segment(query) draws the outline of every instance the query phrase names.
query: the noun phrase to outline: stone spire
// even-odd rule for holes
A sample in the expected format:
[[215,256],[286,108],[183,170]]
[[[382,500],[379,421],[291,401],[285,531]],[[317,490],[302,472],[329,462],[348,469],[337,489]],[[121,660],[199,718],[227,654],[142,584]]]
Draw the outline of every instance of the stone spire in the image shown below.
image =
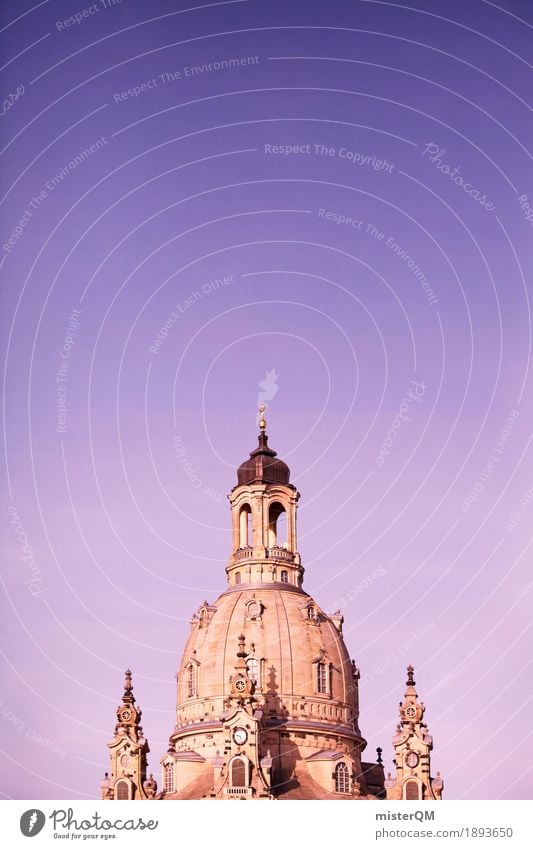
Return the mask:
[[127,669],[124,674],[124,688],[121,703],[117,709],[117,724],[114,733],[118,733],[119,729],[124,729],[126,733],[137,738],[142,732],[142,728],[140,724],[142,716],[142,710],[136,706],[136,701],[133,693],[132,674],[130,669]]
[[116,712],[117,721],[113,738],[108,743],[110,754],[110,772],[106,773],[101,783],[102,798],[123,800],[154,798],[157,786],[153,777],[146,781],[147,755],[150,750],[141,725],[142,711],[137,705],[133,693],[132,674],[129,668],[125,673],[123,695]]
[[387,799],[396,800],[402,799],[413,800],[436,800],[442,797],[443,782],[439,774],[432,780],[430,772],[430,753],[433,747],[433,740],[423,719],[425,711],[425,705],[418,700],[413,665],[408,665],[407,670],[407,678],[404,699],[399,706],[399,714],[400,718],[393,741],[395,753],[396,776],[392,777],[389,773],[385,782]]
[[254,682],[249,678],[247,669],[246,660],[248,656],[245,646],[245,636],[241,633],[238,639],[237,661],[235,665],[235,675],[231,677],[230,683],[232,696],[237,698],[241,704],[248,700],[253,701],[252,697],[255,687]]
[[134,700],[132,693],[133,689],[132,680],[132,674],[130,668],[125,671],[124,689],[123,700]]

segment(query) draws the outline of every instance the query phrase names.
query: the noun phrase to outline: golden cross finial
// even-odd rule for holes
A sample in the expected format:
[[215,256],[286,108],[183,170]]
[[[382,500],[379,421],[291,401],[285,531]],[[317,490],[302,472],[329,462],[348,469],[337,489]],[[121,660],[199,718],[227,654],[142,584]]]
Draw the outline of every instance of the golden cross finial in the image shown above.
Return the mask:
[[266,429],[266,421],[264,417],[264,414],[266,410],[266,408],[265,404],[261,404],[259,408],[260,419],[259,424],[260,429],[263,433]]

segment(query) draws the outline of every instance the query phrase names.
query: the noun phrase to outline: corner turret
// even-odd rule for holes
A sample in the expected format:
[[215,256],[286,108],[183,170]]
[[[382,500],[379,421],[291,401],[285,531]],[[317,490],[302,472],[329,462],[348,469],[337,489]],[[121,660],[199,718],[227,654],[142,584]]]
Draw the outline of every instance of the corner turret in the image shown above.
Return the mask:
[[387,800],[438,800],[442,799],[443,781],[438,772],[435,778],[431,778],[430,761],[430,753],[433,747],[433,739],[429,733],[427,725],[423,722],[425,707],[418,699],[414,677],[414,668],[410,665],[407,669],[406,689],[403,702],[400,702],[399,711],[400,718],[393,741],[395,753],[396,776],[392,777],[389,772],[385,781],[386,795]]
[[110,753],[110,773],[106,772],[101,784],[102,799],[127,800],[156,798],[157,784],[151,775],[148,780],[146,774],[149,745],[143,734],[141,723],[142,711],[137,705],[133,694],[132,673],[128,668],[125,673],[124,690],[121,702],[116,711],[117,720],[113,738],[107,743]]

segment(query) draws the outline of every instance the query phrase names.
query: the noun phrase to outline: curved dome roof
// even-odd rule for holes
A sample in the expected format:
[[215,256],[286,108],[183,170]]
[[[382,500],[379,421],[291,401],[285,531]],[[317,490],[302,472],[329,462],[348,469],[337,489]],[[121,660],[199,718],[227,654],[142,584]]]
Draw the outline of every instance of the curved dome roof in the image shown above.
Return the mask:
[[290,471],[286,463],[277,457],[277,453],[268,446],[268,437],[263,430],[259,435],[257,448],[250,453],[250,457],[239,466],[237,474],[238,478],[238,485],[254,483],[276,483],[289,485]]
[[199,672],[197,698],[206,702],[224,697],[228,692],[230,677],[235,674],[240,634],[244,635],[246,652],[263,665],[260,686],[255,694],[267,709],[274,707],[277,713],[309,717],[314,713],[309,703],[320,699],[316,684],[316,664],[323,661],[330,670],[328,704],[338,704],[326,717],[315,714],[315,718],[341,724],[353,734],[357,710],[356,689],[354,685],[352,663],[338,627],[304,591],[280,583],[272,585],[252,584],[230,588],[211,604],[202,605],[193,620],[192,629],[183,654],[179,678],[178,715],[188,702],[187,685],[187,667],[193,662]]

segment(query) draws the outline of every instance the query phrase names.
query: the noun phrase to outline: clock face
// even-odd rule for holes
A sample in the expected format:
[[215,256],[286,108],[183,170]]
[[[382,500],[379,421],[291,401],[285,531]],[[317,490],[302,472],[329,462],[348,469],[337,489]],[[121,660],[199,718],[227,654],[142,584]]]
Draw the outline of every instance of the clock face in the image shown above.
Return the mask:
[[132,715],[130,710],[126,708],[126,709],[122,710],[121,715],[121,717],[122,721],[127,722],[131,720]]
[[130,760],[129,756],[125,753],[121,758],[120,760],[121,766],[125,768],[129,766]]
[[233,735],[234,742],[239,745],[243,745],[246,741],[248,736],[247,732],[243,727],[239,727],[234,730]]
[[406,754],[406,764],[411,768],[415,768],[418,764],[419,758],[416,752],[411,751]]
[[405,712],[406,716],[410,718],[414,718],[416,715],[416,708],[411,705],[406,708]]
[[238,679],[235,683],[235,689],[239,692],[243,692],[246,688],[246,684],[245,680],[241,679]]

